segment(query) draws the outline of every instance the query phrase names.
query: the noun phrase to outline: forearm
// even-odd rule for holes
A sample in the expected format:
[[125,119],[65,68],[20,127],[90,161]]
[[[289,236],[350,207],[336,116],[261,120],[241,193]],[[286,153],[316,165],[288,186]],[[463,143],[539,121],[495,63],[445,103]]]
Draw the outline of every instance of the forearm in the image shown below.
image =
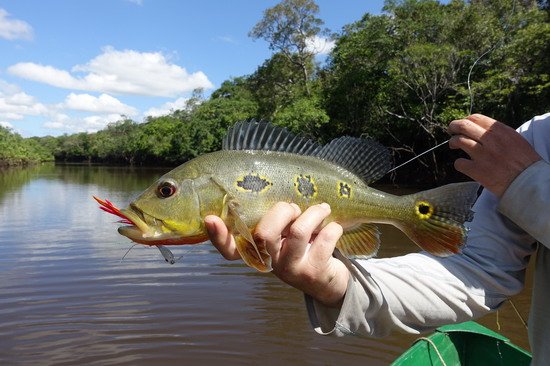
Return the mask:
[[479,267],[472,258],[464,257],[437,258],[427,254],[418,253],[396,258],[356,262],[341,309],[333,309],[326,307],[310,298],[306,298],[311,321],[316,331],[322,334],[344,335],[349,334],[380,337],[384,336],[395,330],[410,333],[417,333],[430,330],[443,324],[459,322],[479,317],[496,308],[509,296],[522,288],[522,281],[508,277],[508,282],[504,287],[500,280]]
[[545,246],[550,248],[550,210],[547,209],[550,207],[550,164],[543,160],[540,160],[529,167],[518,176],[507,189],[502,198],[499,205],[499,211]]

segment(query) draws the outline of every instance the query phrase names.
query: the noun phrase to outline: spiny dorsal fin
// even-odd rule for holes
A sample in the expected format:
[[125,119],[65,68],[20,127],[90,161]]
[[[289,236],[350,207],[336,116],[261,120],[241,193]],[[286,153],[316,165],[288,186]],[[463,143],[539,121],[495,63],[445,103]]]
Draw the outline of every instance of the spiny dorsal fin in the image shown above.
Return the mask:
[[367,183],[373,182],[379,179],[385,175],[391,167],[391,156],[388,150],[383,146],[377,142],[371,139],[365,139],[345,136],[333,140],[328,144],[323,146],[315,155],[319,158],[333,162],[349,170],[362,178]]
[[285,128],[273,125],[267,122],[261,121],[252,120],[237,122],[233,127],[229,129],[228,134],[224,137],[222,145],[222,150],[264,150],[294,153],[302,155],[313,155],[314,152],[320,149],[320,145],[313,141],[304,137],[294,135]]
[[229,130],[222,143],[222,150],[262,150],[284,152],[313,156],[332,162],[346,169],[360,177],[367,183],[373,182],[385,175],[391,167],[391,155],[385,147],[373,140],[357,138],[346,136],[338,138],[323,146],[307,138],[294,135],[285,128],[273,125],[264,121],[251,120],[238,122]]

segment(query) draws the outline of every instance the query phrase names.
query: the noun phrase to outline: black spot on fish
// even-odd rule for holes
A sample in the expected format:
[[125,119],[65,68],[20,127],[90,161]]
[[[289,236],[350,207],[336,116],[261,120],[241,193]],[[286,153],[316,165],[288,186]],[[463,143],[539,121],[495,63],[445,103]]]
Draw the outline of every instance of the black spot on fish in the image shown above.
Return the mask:
[[350,198],[351,196],[351,188],[347,183],[343,182],[339,182],[339,186],[338,193],[340,197],[345,198]]
[[420,219],[429,219],[432,215],[434,212],[434,208],[429,202],[425,201],[417,201],[415,207],[416,212]]
[[239,180],[237,180],[236,185],[243,190],[248,192],[259,193],[269,187],[273,185],[273,183],[262,177],[256,174],[249,174],[244,176]]
[[420,213],[425,215],[429,213],[430,211],[430,206],[424,204],[420,204],[418,208],[418,209]]
[[299,175],[296,179],[294,184],[298,193],[306,198],[310,198],[315,196],[317,192],[317,189],[313,180],[310,175]]

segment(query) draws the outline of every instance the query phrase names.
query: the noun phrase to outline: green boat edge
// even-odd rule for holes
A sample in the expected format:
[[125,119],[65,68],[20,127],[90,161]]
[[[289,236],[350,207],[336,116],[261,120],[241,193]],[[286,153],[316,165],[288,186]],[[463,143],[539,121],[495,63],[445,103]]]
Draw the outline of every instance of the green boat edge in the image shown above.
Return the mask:
[[493,365],[512,366],[526,366],[530,365],[532,357],[529,352],[511,343],[509,339],[473,321],[463,323],[443,326],[436,329],[434,333],[426,337],[421,337],[407,350],[390,365],[395,366],[456,365],[481,366]]

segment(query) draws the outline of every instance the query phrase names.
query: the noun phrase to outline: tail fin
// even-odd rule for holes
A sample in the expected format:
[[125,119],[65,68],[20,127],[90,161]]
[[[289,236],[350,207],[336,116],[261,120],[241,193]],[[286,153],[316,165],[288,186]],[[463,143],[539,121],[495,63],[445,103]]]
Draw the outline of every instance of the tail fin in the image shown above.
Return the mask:
[[410,215],[410,219],[402,222],[400,229],[421,248],[437,256],[447,256],[458,253],[465,240],[467,231],[464,225],[464,221],[472,221],[473,213],[470,208],[477,198],[478,184],[474,182],[455,183],[403,197],[412,201],[413,205],[412,209],[414,213]]

